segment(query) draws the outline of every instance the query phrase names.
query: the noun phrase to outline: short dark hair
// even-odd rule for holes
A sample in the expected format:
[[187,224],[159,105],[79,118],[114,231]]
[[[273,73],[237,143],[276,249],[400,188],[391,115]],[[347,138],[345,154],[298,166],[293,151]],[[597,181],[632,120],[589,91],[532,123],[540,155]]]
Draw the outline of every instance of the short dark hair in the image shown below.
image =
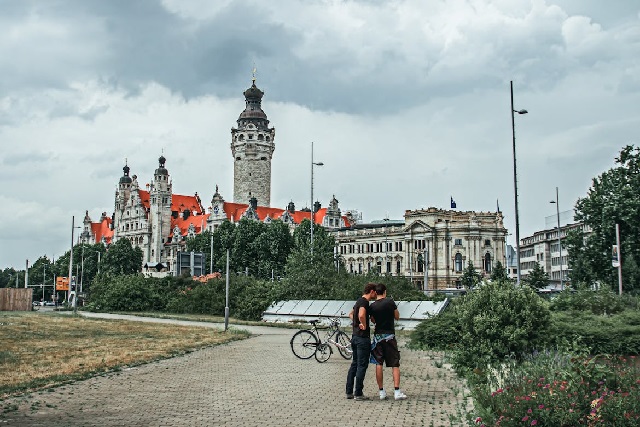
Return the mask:
[[381,283],[377,283],[375,289],[377,294],[379,295],[383,295],[386,291],[387,290],[386,285],[385,285]]
[[364,289],[363,294],[368,294],[372,291],[375,291],[377,286],[377,284],[371,282],[366,284]]

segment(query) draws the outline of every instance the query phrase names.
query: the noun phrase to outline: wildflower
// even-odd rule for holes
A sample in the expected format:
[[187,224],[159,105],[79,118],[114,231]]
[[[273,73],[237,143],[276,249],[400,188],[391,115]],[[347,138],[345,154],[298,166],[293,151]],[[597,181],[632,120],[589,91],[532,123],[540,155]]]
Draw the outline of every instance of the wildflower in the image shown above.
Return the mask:
[[527,412],[527,413],[531,414],[529,413],[532,413],[532,409],[530,407]]
[[530,418],[528,416],[524,416],[522,419],[522,421],[526,421]]
[[475,421],[476,425],[477,424],[482,422],[482,418],[481,417],[477,417]]
[[533,420],[531,423],[531,426],[533,426],[537,425],[537,420]]
[[541,403],[538,407],[538,409],[544,409],[544,405],[542,404]]

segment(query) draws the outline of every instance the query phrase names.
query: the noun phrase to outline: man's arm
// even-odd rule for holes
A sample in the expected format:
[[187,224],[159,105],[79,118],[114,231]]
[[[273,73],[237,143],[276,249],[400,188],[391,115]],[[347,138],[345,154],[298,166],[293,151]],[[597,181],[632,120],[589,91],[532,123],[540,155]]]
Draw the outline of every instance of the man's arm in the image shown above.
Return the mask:
[[394,318],[395,320],[399,320],[399,313],[398,309],[395,309],[394,312]]
[[353,322],[353,317],[354,311],[352,308],[351,311],[349,313],[349,317]]
[[360,307],[359,310],[358,315],[358,319],[360,323],[359,327],[364,330],[365,328],[366,330],[366,310],[364,307]]

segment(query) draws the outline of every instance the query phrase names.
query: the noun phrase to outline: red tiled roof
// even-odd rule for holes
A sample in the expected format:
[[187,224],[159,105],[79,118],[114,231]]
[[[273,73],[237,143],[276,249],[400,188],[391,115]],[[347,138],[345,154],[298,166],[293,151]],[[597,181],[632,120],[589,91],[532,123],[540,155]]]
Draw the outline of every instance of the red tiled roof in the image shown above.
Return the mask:
[[140,198],[143,205],[146,209],[150,209],[150,196],[148,191],[138,189],[138,193]]
[[105,238],[107,244],[111,243],[114,232],[110,227],[111,222],[111,218],[105,217],[102,222],[91,223],[91,231],[94,236],[95,242],[100,242],[103,237]]
[[200,234],[206,227],[208,217],[209,219],[209,214],[205,214],[203,215],[190,215],[188,218],[184,219],[182,215],[179,215],[178,218],[171,218],[171,231],[169,235],[171,238],[173,235],[173,230],[177,225],[180,229],[182,236],[186,235],[190,225],[192,224],[194,225],[196,234]]
[[[195,196],[188,196],[186,195],[172,194],[172,201],[171,210],[181,213],[188,208],[193,213],[204,214],[204,210],[201,205],[199,197]],[[147,191],[138,189],[139,196],[143,205],[146,209],[150,209],[150,193]]]
[[[227,218],[233,222],[238,222],[250,205],[236,203],[224,202],[224,206],[223,209]],[[284,209],[258,206],[257,213],[259,220],[264,221],[268,217],[279,220],[285,211]],[[310,219],[311,215],[310,211],[294,211],[291,215],[294,223],[298,224],[305,219]],[[321,208],[315,213],[314,220],[315,224],[322,224],[325,216],[326,216],[326,208]],[[341,216],[348,228],[350,224],[345,216]]]
[[176,211],[182,213],[185,209],[189,209],[193,213],[204,214],[204,210],[202,207],[198,197],[196,196],[189,196],[173,194],[172,197],[172,203],[171,210]]

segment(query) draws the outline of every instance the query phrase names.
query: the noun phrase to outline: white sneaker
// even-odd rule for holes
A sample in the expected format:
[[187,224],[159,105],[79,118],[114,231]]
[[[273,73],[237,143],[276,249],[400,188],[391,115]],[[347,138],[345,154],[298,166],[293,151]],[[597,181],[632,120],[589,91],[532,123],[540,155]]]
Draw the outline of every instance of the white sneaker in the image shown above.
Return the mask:
[[407,396],[400,390],[395,390],[394,392],[394,396],[395,400],[403,400],[407,399]]
[[379,399],[381,400],[385,400],[387,399],[387,395],[385,390],[384,389],[379,391]]

